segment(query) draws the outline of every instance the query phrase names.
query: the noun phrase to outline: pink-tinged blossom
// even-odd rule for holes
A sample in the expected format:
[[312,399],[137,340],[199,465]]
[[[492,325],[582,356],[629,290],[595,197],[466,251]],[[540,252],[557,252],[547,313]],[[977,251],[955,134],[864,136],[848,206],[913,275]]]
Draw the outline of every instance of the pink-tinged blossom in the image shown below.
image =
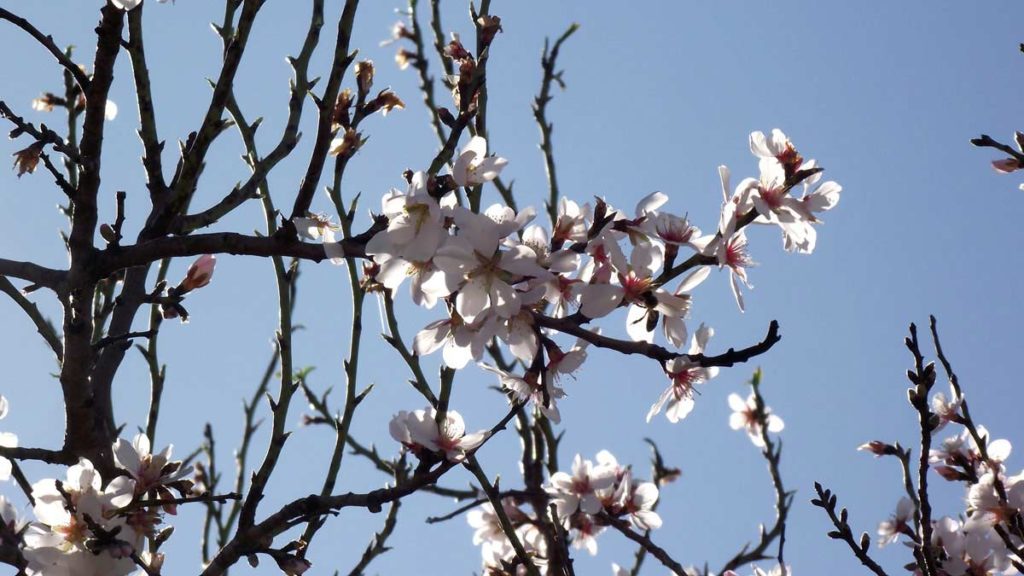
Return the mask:
[[701,236],[701,230],[690,223],[687,217],[682,217],[669,213],[661,212],[647,218],[646,222],[650,236],[666,243],[666,250],[678,250],[679,247],[686,246],[698,252],[702,252],[706,248],[708,243],[712,240],[713,236]]
[[389,428],[392,437],[418,455],[425,451],[431,453],[441,453],[449,462],[460,462],[471,452],[481,445],[488,435],[487,431],[466,434],[464,422],[460,414],[451,409],[446,412],[444,421],[439,426],[436,421],[437,412],[432,406],[428,408],[411,412],[401,411],[392,418]]
[[487,142],[483,137],[474,136],[461,151],[455,162],[452,173],[452,177],[459,186],[476,186],[492,180],[498,176],[508,162],[505,158],[495,156],[487,157]]
[[773,159],[783,166],[787,177],[798,171],[803,164],[803,159],[792,144],[788,137],[780,129],[773,129],[770,137],[766,137],[761,131],[752,132],[749,137],[751,153],[755,156],[762,159]]
[[[715,377],[718,372],[718,367],[702,367],[684,354],[665,363],[665,371],[670,380],[669,386],[652,406],[647,415],[647,423],[666,406],[666,418],[674,424],[685,418],[693,409],[695,386]],[[710,337],[714,335],[714,330],[702,324],[692,337],[688,355],[703,354]]]
[[445,365],[453,369],[461,369],[471,360],[481,360],[486,346],[498,332],[500,328],[498,319],[492,313],[482,316],[472,323],[467,323],[458,313],[453,311],[450,318],[435,321],[429,324],[414,337],[413,350],[417,356],[425,356],[443,347],[442,357]]
[[655,285],[654,278],[664,262],[664,248],[659,244],[649,242],[636,245],[631,252],[629,264],[616,270],[615,283],[592,283],[581,287],[581,312],[589,318],[599,318],[607,315],[623,304],[629,304],[626,322],[627,333],[635,341],[653,342],[653,332],[660,315],[676,318],[684,317],[689,308],[689,298],[673,294]]
[[759,163],[760,179],[756,180],[749,178],[744,180],[739,186],[737,194],[749,194],[752,203],[759,216],[754,222],[761,224],[776,224],[783,232],[784,247],[788,250],[798,250],[807,253],[813,250],[813,240],[808,240],[808,235],[814,233],[809,221],[803,215],[801,201],[790,195],[783,165],[771,158],[762,158]]
[[650,482],[641,483],[633,486],[631,481],[627,490],[628,498],[626,505],[626,511],[629,515],[629,520],[637,529],[643,531],[657,529],[662,526],[662,518],[652,509],[659,499],[659,491],[656,485]]
[[737,225],[735,207],[732,203],[727,203],[723,208],[720,230],[721,237],[718,242],[710,245],[715,247],[715,255],[718,262],[719,268],[728,267],[730,274],[730,283],[733,294],[738,306],[741,311],[745,309],[743,296],[740,287],[740,282],[749,289],[753,288],[748,279],[746,269],[755,265],[747,249],[747,238],[743,229],[736,230]]
[[[135,491],[138,496],[154,490],[158,499],[165,500],[174,500],[174,495],[170,492],[172,488],[184,496],[191,491],[192,483],[188,478],[193,472],[192,466],[182,466],[182,461],[171,461],[173,446],[169,445],[160,453],[152,453],[149,438],[140,432],[131,443],[119,438],[114,444],[113,449],[115,463],[135,480]],[[172,514],[176,513],[176,505],[166,505],[164,510]]]
[[[734,393],[729,395],[728,400],[729,405],[733,412],[730,416],[729,424],[734,431],[744,428],[754,445],[762,449],[765,445],[762,435],[762,428],[758,413],[755,394],[750,394],[746,400]],[[769,408],[765,406],[768,433],[780,433],[784,428],[784,423],[782,419],[771,412]]]
[[1006,174],[1022,169],[1020,161],[1014,158],[1005,158],[1003,159],[992,161],[992,165],[996,172]]
[[588,203],[581,206],[575,202],[563,196],[559,201],[557,214],[552,236],[555,243],[576,242],[584,242],[587,238],[588,229],[587,220],[591,218],[591,209]]
[[907,533],[910,529],[908,523],[913,517],[914,510],[913,503],[906,497],[902,497],[899,501],[894,515],[887,520],[880,523],[877,530],[879,548],[884,547],[897,541],[900,535]]
[[584,460],[578,453],[573,460],[572,475],[560,471],[551,475],[548,486],[544,488],[556,506],[556,511],[559,518],[566,519],[573,515],[577,510],[590,515],[597,515],[603,508],[601,501],[595,492],[611,487],[615,481],[615,470],[607,466],[595,465],[589,460]]
[[596,556],[598,550],[597,537],[606,529],[605,526],[596,524],[591,516],[584,514],[579,514],[572,516],[570,523],[570,535],[574,549],[578,550],[582,549],[587,551],[589,555]]

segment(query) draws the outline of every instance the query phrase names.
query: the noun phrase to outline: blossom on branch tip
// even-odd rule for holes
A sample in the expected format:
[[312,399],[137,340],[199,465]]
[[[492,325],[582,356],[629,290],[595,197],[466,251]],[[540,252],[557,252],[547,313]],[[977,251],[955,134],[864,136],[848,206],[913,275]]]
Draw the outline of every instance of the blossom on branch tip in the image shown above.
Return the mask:
[[178,287],[179,294],[183,294],[208,285],[212,279],[216,263],[216,256],[211,254],[206,254],[197,258],[189,267],[184,278],[180,283]]
[[[760,448],[765,446],[762,436],[761,416],[758,409],[756,397],[753,393],[745,400],[737,394],[733,393],[728,396],[728,403],[733,412],[730,416],[729,424],[734,431],[744,428],[754,445]],[[771,412],[768,407],[764,407],[764,417],[767,422],[767,432],[776,433],[781,432],[784,428],[783,420]]]

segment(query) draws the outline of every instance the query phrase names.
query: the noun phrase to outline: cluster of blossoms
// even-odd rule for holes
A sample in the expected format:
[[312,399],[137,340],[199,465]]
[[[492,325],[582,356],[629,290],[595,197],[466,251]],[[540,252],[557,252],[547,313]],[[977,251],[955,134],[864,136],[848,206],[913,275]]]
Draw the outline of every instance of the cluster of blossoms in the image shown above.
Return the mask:
[[139,560],[158,570],[164,556],[155,550],[143,551],[145,540],[161,543],[170,535],[170,530],[158,530],[163,521],[162,513],[176,514],[176,501],[171,489],[183,497],[192,492],[191,468],[170,459],[171,447],[159,453],[151,453],[149,439],[141,433],[130,443],[120,439],[113,446],[114,459],[120,474],[105,484],[92,462],[84,458],[68,468],[65,480],[45,479],[32,484],[33,512],[36,519],[24,528],[5,499],[0,504],[0,538],[22,533],[27,574],[53,576],[116,576],[136,572]]
[[[427,325],[415,338],[413,352],[422,356],[441,349],[444,365],[459,370],[472,361],[480,361],[488,344],[497,337],[527,369],[521,375],[486,366],[516,400],[529,401],[557,422],[557,400],[566,395],[557,382],[561,375],[573,373],[586,358],[586,335],[569,351],[554,340],[557,331],[541,328],[540,321],[562,320],[582,326],[626,307],[625,330],[631,341],[653,343],[659,331],[675,350],[690,342],[689,350],[663,364],[671,384],[652,407],[648,419],[664,409],[670,422],[681,420],[692,410],[694,386],[717,375],[716,367],[702,367],[692,356],[703,353],[714,330],[703,325],[691,336],[686,325],[693,299],[691,292],[707,278],[713,267],[729,270],[737,305],[744,308],[740,285],[749,285],[746,269],[752,265],[744,229],[747,224],[777,225],[782,231],[784,248],[806,254],[814,250],[819,213],[835,207],[842,187],[834,182],[820,182],[820,170],[813,161],[805,161],[782,132],[775,129],[769,137],[758,131],[750,135],[750,150],[759,160],[760,178],[746,178],[730,193],[728,168],[720,168],[724,199],[717,233],[706,236],[685,217],[661,210],[669,198],[658,191],[642,198],[630,215],[598,198],[594,206],[560,199],[551,231],[532,223],[537,213],[531,207],[518,211],[497,203],[478,213],[462,205],[460,194],[497,177],[507,162],[488,153],[486,140],[474,136],[455,158],[451,174],[433,177],[424,172],[407,173],[407,191],[392,190],[382,198],[382,211],[388,226],[370,238],[365,251],[374,261],[368,268],[369,283],[394,292],[409,278],[411,299],[427,309],[444,302],[446,316]],[[342,251],[334,235],[335,227],[324,217],[308,217],[293,222],[304,236],[324,241],[328,256],[340,261]],[[800,198],[792,193],[798,185],[804,188]],[[682,275],[674,289],[667,285]]]
[[[565,472],[556,472],[544,488],[549,503],[554,505],[556,513],[575,549],[585,549],[592,555],[597,553],[597,536],[604,531],[610,519],[625,518],[636,528],[643,531],[659,528],[662,524],[661,518],[653,509],[660,493],[655,483],[634,479],[631,468],[621,466],[611,453],[603,451],[597,454],[596,463],[576,455],[573,462],[571,475]],[[486,503],[468,513],[467,521],[475,530],[472,542],[481,547],[484,574],[506,574],[505,568],[514,563],[515,551],[501,524],[498,514],[490,503]],[[521,508],[515,496],[502,499],[503,513],[510,521],[521,544],[542,573],[546,573],[545,564],[548,557],[547,540],[538,527],[539,523],[532,515]]]
[[[932,549],[941,567],[937,573],[941,576],[1014,574],[1018,573],[1012,562],[1013,554],[1007,546],[1019,550],[1024,542],[1024,473],[1007,475],[1004,463],[1011,453],[1011,443],[1004,439],[992,439],[984,426],[976,426],[973,434],[961,412],[963,397],[952,389],[950,401],[943,393],[934,394],[931,402],[935,431],[951,423],[964,426],[961,432],[944,440],[938,448],[931,449],[928,458],[934,472],[948,481],[965,483],[966,489],[966,510],[958,519],[947,516],[932,521]],[[893,515],[878,526],[879,547],[899,541],[901,534],[913,540],[917,537],[913,526],[915,509],[914,504],[908,497],[902,497]],[[897,447],[875,440],[859,448],[879,456],[897,454]],[[984,449],[979,446],[976,437],[981,439]]]

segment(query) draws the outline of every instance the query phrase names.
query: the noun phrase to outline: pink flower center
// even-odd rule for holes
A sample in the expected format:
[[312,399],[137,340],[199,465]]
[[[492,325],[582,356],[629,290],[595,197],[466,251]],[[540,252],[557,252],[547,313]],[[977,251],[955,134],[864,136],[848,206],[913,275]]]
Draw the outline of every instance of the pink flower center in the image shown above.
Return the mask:
[[727,265],[732,268],[744,268],[749,266],[752,262],[750,257],[746,249],[746,241],[740,238],[734,238],[727,244],[725,258]]
[[619,275],[620,281],[625,292],[625,299],[631,301],[638,299],[641,295],[649,290],[654,280],[649,277],[637,277],[634,272],[630,272],[628,276]]

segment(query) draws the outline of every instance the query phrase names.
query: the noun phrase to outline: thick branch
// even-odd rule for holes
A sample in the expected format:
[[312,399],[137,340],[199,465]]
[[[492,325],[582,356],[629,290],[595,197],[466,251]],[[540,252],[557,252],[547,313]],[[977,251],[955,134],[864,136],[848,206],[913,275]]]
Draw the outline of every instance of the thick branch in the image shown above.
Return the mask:
[[[162,238],[124,247],[120,250],[102,252],[97,261],[97,275],[102,277],[122,269],[146,264],[168,257],[179,257],[226,253],[239,255],[295,257],[319,262],[327,258],[322,245],[269,237],[249,236],[236,233],[210,233],[187,236]],[[346,254],[358,258],[365,258],[364,243],[360,241],[342,241],[342,246]]]
[[66,271],[57,270],[46,268],[30,262],[26,262],[11,260],[0,258],[0,276],[12,277],[28,281],[37,286],[41,286],[55,290],[63,283],[67,275]]

